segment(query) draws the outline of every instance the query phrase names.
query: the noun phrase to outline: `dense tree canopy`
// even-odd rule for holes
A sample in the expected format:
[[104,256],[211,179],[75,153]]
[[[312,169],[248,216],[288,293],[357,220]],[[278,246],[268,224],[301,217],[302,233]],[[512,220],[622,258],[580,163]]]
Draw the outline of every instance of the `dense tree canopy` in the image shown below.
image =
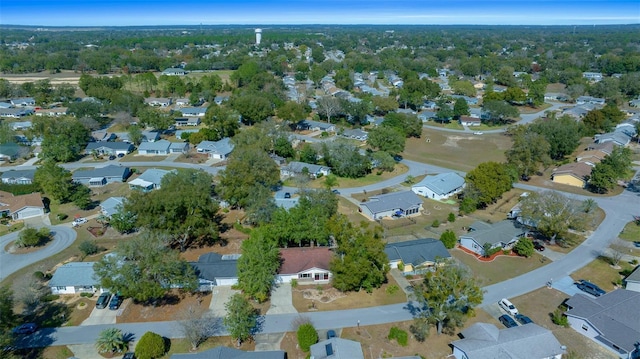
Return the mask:
[[385,126],[378,126],[369,131],[367,142],[372,148],[395,155],[400,153],[404,150],[406,138],[402,132],[398,131],[395,127]]
[[275,280],[275,276],[280,266],[280,257],[277,243],[269,238],[273,234],[267,232],[272,228],[266,227],[262,227],[253,230],[249,239],[242,242],[242,255],[238,261],[238,287],[248,296],[259,302],[263,302],[268,299]]
[[510,169],[504,164],[493,162],[480,163],[475,169],[467,173],[465,178],[467,185],[463,193],[463,201],[461,205],[461,210],[466,211],[472,211],[476,208],[482,208],[489,204],[493,203],[506,192],[511,189],[515,179]]

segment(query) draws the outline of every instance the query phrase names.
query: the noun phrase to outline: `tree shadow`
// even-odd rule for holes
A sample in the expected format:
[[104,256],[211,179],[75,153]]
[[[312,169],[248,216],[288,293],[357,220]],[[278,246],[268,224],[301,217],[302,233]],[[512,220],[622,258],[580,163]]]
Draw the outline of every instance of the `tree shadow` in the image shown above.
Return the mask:
[[252,328],[250,332],[251,336],[253,336],[256,334],[260,333],[264,329],[265,317],[266,316],[261,315],[257,315],[258,311],[257,310],[255,311],[256,317],[256,323],[254,327]]

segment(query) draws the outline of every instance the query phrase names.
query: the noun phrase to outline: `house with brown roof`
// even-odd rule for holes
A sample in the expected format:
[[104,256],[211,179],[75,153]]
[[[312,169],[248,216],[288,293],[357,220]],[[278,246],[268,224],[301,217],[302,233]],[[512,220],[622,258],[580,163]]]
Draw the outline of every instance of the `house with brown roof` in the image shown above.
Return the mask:
[[608,155],[606,152],[599,150],[587,150],[582,152],[577,155],[576,162],[580,162],[585,163],[594,168],[596,164],[600,162]]
[[580,162],[575,163],[571,163],[560,166],[553,171],[552,178],[552,182],[583,188],[587,185],[587,177],[591,175],[592,167],[586,163]]
[[19,220],[44,215],[44,205],[40,193],[34,193],[16,196],[8,192],[0,191],[0,214],[10,217],[15,220]]
[[598,150],[607,154],[611,154],[614,148],[614,144],[613,142],[609,142],[597,143],[593,143],[589,144],[586,150]]
[[329,267],[330,262],[333,256],[333,252],[328,247],[295,247],[280,249],[281,265],[275,280],[280,283],[289,283],[294,279],[300,284],[315,284],[328,283],[332,276]]

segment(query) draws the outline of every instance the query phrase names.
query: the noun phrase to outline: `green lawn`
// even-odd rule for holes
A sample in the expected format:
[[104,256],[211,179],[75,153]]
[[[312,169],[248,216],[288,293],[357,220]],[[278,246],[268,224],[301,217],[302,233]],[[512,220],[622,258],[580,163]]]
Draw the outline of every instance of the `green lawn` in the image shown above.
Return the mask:
[[640,225],[637,224],[633,221],[628,223],[620,233],[618,238],[628,241],[640,241]]
[[451,129],[460,130],[464,130],[464,128],[460,123],[456,121],[452,121],[448,123],[442,123],[434,121],[428,121],[428,126]]
[[479,285],[485,286],[504,281],[518,276],[543,266],[551,262],[540,255],[536,253],[530,258],[506,256],[498,256],[493,262],[480,262],[476,257],[466,253],[461,250],[455,249],[450,251],[452,256],[467,266],[477,279]]
[[625,262],[621,261],[618,265],[622,268],[616,269],[611,266],[607,258],[603,257],[599,257],[584,267],[571,274],[571,276],[574,280],[585,279],[597,285],[606,291],[611,291],[615,289],[615,283],[623,277],[618,273],[624,269],[633,269],[633,266]]

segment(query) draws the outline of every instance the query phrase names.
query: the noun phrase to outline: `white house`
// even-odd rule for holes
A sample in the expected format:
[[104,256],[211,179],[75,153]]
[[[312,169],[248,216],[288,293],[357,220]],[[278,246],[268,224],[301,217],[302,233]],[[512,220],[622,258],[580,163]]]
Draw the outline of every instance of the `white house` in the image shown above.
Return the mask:
[[316,178],[330,174],[331,171],[329,167],[301,162],[293,161],[288,164],[282,167],[280,172],[282,178],[286,178],[306,173],[312,178]]
[[0,214],[5,215],[15,220],[20,220],[44,215],[44,206],[41,195],[37,192],[23,195],[16,196],[8,192],[0,191]]
[[276,277],[276,281],[280,283],[290,283],[293,279],[297,280],[299,284],[319,284],[328,283],[332,277],[329,267],[333,254],[329,248],[325,247],[294,247],[290,248],[284,248],[280,249],[281,264]]
[[477,254],[484,255],[484,244],[488,242],[493,250],[495,248],[508,249],[512,248],[519,239],[526,234],[525,229],[521,228],[520,224],[513,221],[505,220],[494,224],[490,224],[478,221],[472,224],[469,232],[460,236],[460,245],[465,248]]
[[424,197],[437,200],[442,200],[447,198],[462,191],[465,186],[465,182],[464,178],[454,172],[446,172],[448,173],[443,173],[433,176],[428,176],[418,183],[412,186],[412,191],[417,194]]
[[637,266],[632,273],[627,276],[624,281],[625,285],[625,289],[637,292],[640,292],[640,266]]
[[171,142],[163,139],[164,140],[160,140],[153,142],[142,142],[138,148],[138,155],[169,155],[170,151]]
[[226,137],[218,141],[203,141],[197,145],[196,149],[198,153],[204,153],[208,154],[209,158],[219,159],[223,160],[227,158],[234,149],[234,145],[231,141],[230,138]]
[[411,191],[403,191],[401,192],[394,192],[370,197],[368,201],[360,204],[360,210],[363,215],[374,221],[387,217],[402,217],[419,215],[422,209],[423,201],[418,195]]
[[100,283],[98,279],[95,276],[93,266],[96,262],[71,262],[58,267],[48,284],[52,294],[73,294],[85,292],[94,293],[100,291],[99,287]]

